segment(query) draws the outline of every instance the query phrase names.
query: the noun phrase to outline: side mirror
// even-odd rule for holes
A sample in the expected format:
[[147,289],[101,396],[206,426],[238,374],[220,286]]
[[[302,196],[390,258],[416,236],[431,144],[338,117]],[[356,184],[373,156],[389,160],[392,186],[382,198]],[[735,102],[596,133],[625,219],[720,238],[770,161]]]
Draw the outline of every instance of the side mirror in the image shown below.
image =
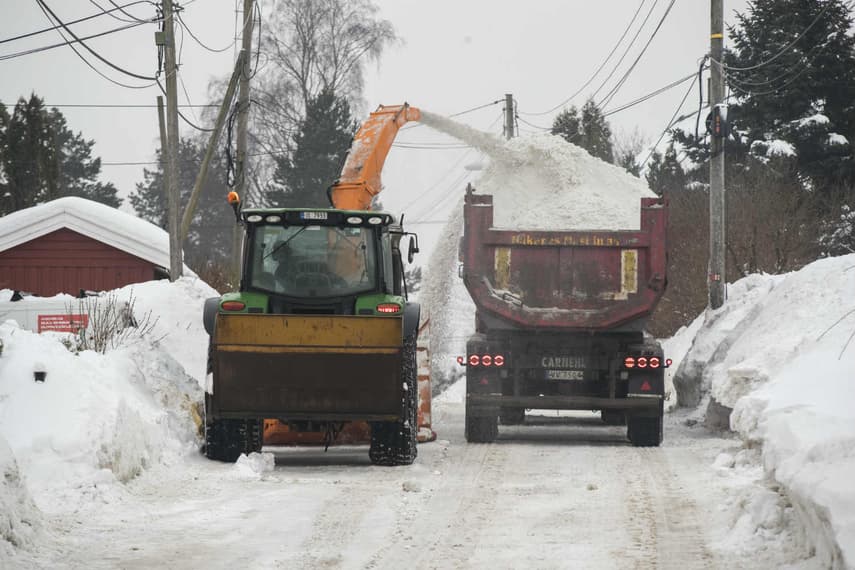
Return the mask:
[[411,239],[410,239],[408,251],[408,262],[412,263],[414,258],[414,254],[419,253],[418,239],[416,234],[409,234]]

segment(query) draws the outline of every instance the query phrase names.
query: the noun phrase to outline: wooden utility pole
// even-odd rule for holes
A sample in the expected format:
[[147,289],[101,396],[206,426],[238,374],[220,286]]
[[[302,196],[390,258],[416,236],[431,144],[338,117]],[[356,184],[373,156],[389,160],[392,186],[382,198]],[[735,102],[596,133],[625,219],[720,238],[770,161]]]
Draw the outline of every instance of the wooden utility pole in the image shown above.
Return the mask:
[[[252,15],[254,7],[254,0],[243,0],[243,24],[242,41],[243,69],[241,73],[239,86],[235,167],[236,191],[239,197],[244,201],[247,185],[246,163],[247,147],[247,133],[249,118],[252,39]],[[233,264],[236,274],[239,274],[242,233],[240,227],[236,227],[233,239]]]
[[514,127],[515,123],[513,95],[511,94],[505,94],[505,135],[506,139],[511,139],[514,135],[515,129]]
[[177,97],[177,69],[175,53],[174,18],[172,0],[163,0],[164,26],[164,37],[166,92],[166,136],[167,140],[166,159],[166,177],[168,217],[168,225],[170,248],[170,280],[174,281],[183,275],[183,267],[181,241],[179,236],[180,214],[180,203],[178,183],[178,143],[179,139]]
[[711,15],[710,60],[711,79],[709,92],[710,104],[710,201],[709,205],[710,217],[710,253],[708,271],[709,306],[714,309],[721,307],[724,303],[725,271],[725,154],[726,108],[724,104],[725,88],[725,73],[722,65],[723,55],[723,29],[724,17],[723,0],[711,0]]

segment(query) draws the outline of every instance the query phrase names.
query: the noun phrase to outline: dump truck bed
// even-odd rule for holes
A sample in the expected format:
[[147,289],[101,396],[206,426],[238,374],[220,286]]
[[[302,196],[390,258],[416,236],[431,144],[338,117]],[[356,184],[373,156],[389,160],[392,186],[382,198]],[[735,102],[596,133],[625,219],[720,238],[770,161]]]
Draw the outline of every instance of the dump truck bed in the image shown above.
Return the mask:
[[478,310],[479,319],[488,323],[490,329],[545,329],[559,331],[604,331],[630,327],[640,328],[664,292],[666,281],[666,211],[662,198],[641,198],[640,229],[636,231],[541,231],[493,229],[493,196],[470,193],[466,196],[464,210],[464,235],[460,245],[464,282]]

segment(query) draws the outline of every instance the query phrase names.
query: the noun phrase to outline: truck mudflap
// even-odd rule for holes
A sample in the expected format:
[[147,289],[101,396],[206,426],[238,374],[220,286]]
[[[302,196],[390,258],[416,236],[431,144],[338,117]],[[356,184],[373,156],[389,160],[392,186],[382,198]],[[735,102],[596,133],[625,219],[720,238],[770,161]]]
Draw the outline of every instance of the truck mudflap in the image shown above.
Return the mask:
[[401,415],[402,317],[338,315],[309,315],[219,314],[213,337],[213,378],[212,411],[216,417],[250,417],[295,420],[349,421],[353,420],[394,421]]

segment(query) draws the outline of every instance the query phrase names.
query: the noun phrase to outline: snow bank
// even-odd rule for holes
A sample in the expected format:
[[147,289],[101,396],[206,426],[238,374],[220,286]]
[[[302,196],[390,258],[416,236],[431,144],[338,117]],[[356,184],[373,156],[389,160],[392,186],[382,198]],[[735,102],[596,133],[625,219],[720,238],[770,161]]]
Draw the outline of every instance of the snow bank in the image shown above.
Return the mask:
[[477,187],[478,192],[494,196],[494,226],[501,228],[541,230],[603,230],[640,229],[640,197],[655,197],[644,181],[627,173],[624,169],[593,157],[588,152],[556,135],[546,134],[518,137],[505,142],[492,135],[479,131],[437,115],[422,111],[422,122],[460,139],[487,154],[491,159]]
[[[7,472],[6,486],[0,487],[0,504],[22,504],[21,491],[8,487],[14,464],[12,453],[37,507],[48,515],[90,506],[93,500],[109,501],[122,493],[122,485],[149,469],[171,465],[198,449],[201,405],[207,342],[201,327],[202,298],[211,295],[211,289],[193,277],[171,283],[164,281],[139,284],[115,291],[119,301],[133,292],[137,322],[149,311],[157,322],[152,334],[134,337],[127,345],[103,354],[91,351],[71,353],[62,342],[68,337],[61,333],[37,334],[20,328],[11,320],[0,325],[0,340],[4,345],[0,366],[0,439],[7,441],[11,454],[0,444],[0,467]],[[44,382],[34,382],[33,370],[36,362],[45,363],[47,375]]]
[[767,474],[781,483],[812,537],[818,556],[830,566],[855,565],[855,494],[852,490],[852,478],[855,473],[855,408],[852,404],[855,387],[855,343],[848,343],[855,327],[855,255],[819,260],[798,271],[780,277],[751,275],[730,287],[728,301],[719,311],[709,311],[677,376],[677,386],[690,380],[706,387],[718,402],[733,409],[730,426],[750,445],[762,445],[762,458]]
[[28,548],[32,544],[34,536],[42,527],[42,515],[35,505],[24,483],[19,467],[11,449],[3,437],[0,437],[0,566],[5,566],[4,560],[10,562],[10,568],[12,558],[15,553],[14,548]]

